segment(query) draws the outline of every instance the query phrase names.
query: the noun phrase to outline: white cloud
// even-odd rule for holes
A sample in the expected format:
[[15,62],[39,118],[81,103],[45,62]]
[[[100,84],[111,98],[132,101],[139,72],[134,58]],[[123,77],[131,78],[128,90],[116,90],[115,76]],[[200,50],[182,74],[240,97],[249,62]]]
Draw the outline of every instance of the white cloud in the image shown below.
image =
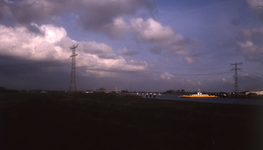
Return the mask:
[[55,27],[52,25],[42,25],[40,28],[40,29],[44,34],[45,32],[45,41],[47,41],[49,43],[55,43],[59,41],[64,37],[67,35],[67,34],[64,28],[60,27]]
[[241,30],[243,38],[250,39],[255,38],[253,37],[258,37],[262,39],[263,41],[263,28],[250,28],[248,29],[243,29]]
[[[77,42],[67,37],[67,34],[64,28],[60,27],[56,27],[52,25],[47,25],[37,26],[35,23],[34,26],[38,27],[43,33],[43,35],[36,34],[31,32],[25,27],[19,27],[13,28],[0,25],[0,55],[5,56],[9,56],[18,57],[22,59],[32,60],[37,61],[48,61],[52,60],[59,61],[70,61],[69,57],[71,53],[69,47],[73,44]],[[138,71],[145,70],[147,66],[147,62],[128,61],[121,56],[117,56],[110,46],[103,43],[99,43],[87,41],[78,42],[80,44],[76,50],[77,55],[77,66],[87,68],[92,74],[96,73],[102,76],[102,74],[112,76],[116,74],[110,73],[108,72],[129,71]]]
[[175,54],[184,55],[188,54],[189,50],[187,47],[187,39],[182,36],[182,35],[174,33],[174,32],[170,27],[166,26],[164,26],[160,23],[150,18],[145,21],[141,18],[132,18],[134,19],[130,19],[131,26],[133,31],[135,32],[136,38],[140,41],[152,43],[154,46],[152,50],[153,52],[158,53],[159,53],[164,50],[168,51],[170,53]]
[[66,36],[66,31],[62,28],[55,27],[51,25],[43,25],[39,27],[45,34],[44,36],[40,35],[37,35],[29,31],[24,27],[15,27],[17,28],[6,27],[2,25],[0,25],[0,54],[2,55],[6,55],[18,57],[22,57],[26,59],[35,60],[45,60],[43,59],[50,60],[54,59],[59,60],[63,60],[69,53],[65,52],[61,52],[63,51],[58,47],[54,44],[59,41],[64,37]]
[[249,77],[251,75],[247,73],[242,73],[241,76],[245,77]]
[[224,78],[222,78],[223,83],[224,82],[226,82],[228,81]]
[[194,64],[195,62],[192,58],[188,57],[185,57],[184,60],[186,64]]
[[83,75],[88,76],[92,76],[96,78],[111,77],[117,77],[119,74],[115,72],[103,71],[90,70],[86,70],[86,74]]
[[85,41],[84,42],[80,42],[79,49],[80,50],[84,52],[85,53],[91,54],[95,54],[98,58],[110,59],[114,59],[117,58],[116,54],[114,52],[111,47],[103,43],[99,43],[92,41],[94,42]]
[[167,72],[165,72],[160,75],[161,79],[168,80],[172,80],[170,79],[175,78],[175,76]]
[[[157,41],[161,41],[165,40],[165,38],[174,36],[173,30],[169,27],[163,27],[160,23],[156,21],[151,18],[145,21],[144,22],[142,18],[134,18],[136,19],[131,19],[131,24],[133,28],[137,34],[138,38],[142,40],[149,41],[153,41],[151,42]],[[178,37],[180,41],[182,38],[182,36],[180,35]]]
[[108,59],[100,58],[96,55],[87,53],[81,53],[79,56],[78,60],[78,64],[80,67],[85,66],[88,68],[86,69],[97,70],[101,70],[108,71],[106,70],[113,71],[138,71],[145,70],[147,65],[143,64],[137,65],[139,64],[132,64],[128,62],[122,57],[120,57],[120,56],[115,59]]
[[116,18],[114,19],[112,24],[109,24],[105,26],[102,28],[100,29],[105,33],[106,33],[110,36],[118,39],[122,39],[126,38],[124,37],[126,33],[130,30],[130,26],[123,20],[123,18],[119,17],[121,18]]
[[195,81],[187,79],[187,81],[186,79],[187,84],[192,85],[196,85],[197,83]]
[[247,60],[251,61],[255,61],[263,63],[263,59],[262,61],[263,55],[263,37],[262,39],[263,33],[263,28],[254,28],[250,29],[243,29],[242,32],[242,38],[245,40],[241,41],[238,41],[237,44],[237,49]]

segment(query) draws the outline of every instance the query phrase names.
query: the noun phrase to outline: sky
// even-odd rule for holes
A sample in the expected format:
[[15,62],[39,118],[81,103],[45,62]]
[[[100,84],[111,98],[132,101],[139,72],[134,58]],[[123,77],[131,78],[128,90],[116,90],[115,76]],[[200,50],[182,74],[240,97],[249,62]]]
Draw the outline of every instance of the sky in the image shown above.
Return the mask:
[[71,46],[78,44],[76,51],[76,81],[78,91],[95,90],[102,87],[108,90],[149,91],[161,91],[183,89],[187,91],[195,91],[200,90],[210,92],[233,92],[234,85],[235,66],[230,64],[241,63],[238,67],[238,91],[263,89],[263,0],[175,0],[77,0],[0,0],[0,86],[10,89],[27,90],[39,89],[48,90],[69,90],[71,70]]

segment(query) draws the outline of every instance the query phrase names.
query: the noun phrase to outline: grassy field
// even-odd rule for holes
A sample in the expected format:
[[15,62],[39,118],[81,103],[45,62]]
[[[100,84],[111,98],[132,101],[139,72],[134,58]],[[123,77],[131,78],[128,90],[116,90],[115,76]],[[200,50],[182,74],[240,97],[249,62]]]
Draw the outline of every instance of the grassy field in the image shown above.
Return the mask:
[[123,150],[150,149],[177,149],[181,150],[188,149],[194,150],[198,149],[207,150],[231,150],[263,150],[263,106],[257,106],[233,105],[174,101],[126,97],[122,97],[112,94],[92,93],[94,94],[30,94],[24,93],[4,94],[0,93],[0,132],[1,146],[3,150],[14,149],[40,150],[55,149],[119,149]]

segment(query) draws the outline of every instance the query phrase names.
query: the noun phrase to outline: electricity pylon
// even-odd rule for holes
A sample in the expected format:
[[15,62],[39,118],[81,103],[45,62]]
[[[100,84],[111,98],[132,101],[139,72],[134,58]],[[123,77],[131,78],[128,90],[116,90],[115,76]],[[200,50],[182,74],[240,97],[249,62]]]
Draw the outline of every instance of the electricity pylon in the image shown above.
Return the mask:
[[242,64],[242,62],[240,63],[236,63],[236,62],[233,64],[231,64],[231,66],[234,65],[236,67],[233,69],[231,69],[231,71],[235,70],[235,74],[234,79],[235,79],[234,88],[234,92],[238,92],[238,78],[237,71],[241,71],[242,69],[243,68],[238,68],[237,66]]
[[72,55],[69,57],[72,57],[72,64],[71,73],[70,84],[69,91],[71,92],[75,92],[77,91],[76,78],[76,56],[79,55],[75,53],[75,49],[78,47],[78,43],[76,46],[74,44],[71,48],[70,46],[70,50],[72,50]]

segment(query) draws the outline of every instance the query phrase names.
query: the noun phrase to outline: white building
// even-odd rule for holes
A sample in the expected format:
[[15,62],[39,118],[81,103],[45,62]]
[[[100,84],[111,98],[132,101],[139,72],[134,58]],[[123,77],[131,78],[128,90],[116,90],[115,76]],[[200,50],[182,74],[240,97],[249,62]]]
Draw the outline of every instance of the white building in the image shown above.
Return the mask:
[[251,94],[249,93],[254,93],[258,95],[263,95],[263,90],[255,90],[251,91],[247,91],[246,90],[245,95]]

